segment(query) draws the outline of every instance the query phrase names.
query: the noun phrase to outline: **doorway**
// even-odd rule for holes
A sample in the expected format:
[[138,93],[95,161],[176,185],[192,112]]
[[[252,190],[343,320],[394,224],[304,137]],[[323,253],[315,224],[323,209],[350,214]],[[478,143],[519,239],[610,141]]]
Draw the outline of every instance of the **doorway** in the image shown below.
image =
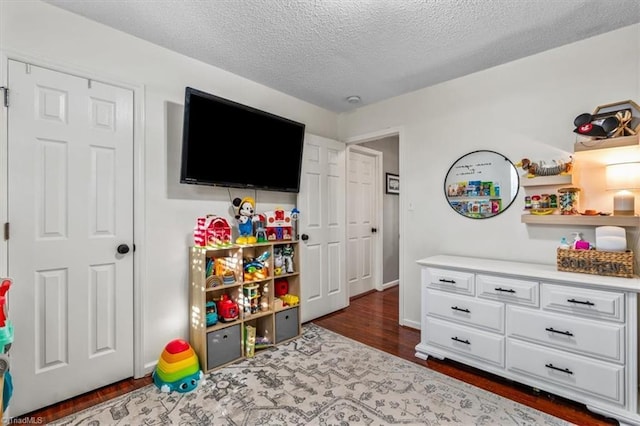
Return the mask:
[[[350,152],[348,176],[349,182],[347,189],[348,221],[349,228],[348,237],[349,245],[355,249],[347,251],[350,290],[351,297],[373,290],[382,290],[400,284],[400,202],[397,187],[387,191],[387,174],[393,176],[394,183],[399,183],[399,130],[354,138],[347,141]],[[361,155],[377,157],[375,185],[366,184],[366,177],[361,177],[361,171],[355,172],[358,168],[362,169],[366,163]],[[367,230],[374,241],[376,249],[372,251],[372,269],[374,277],[371,285],[367,285],[368,278],[366,274],[368,263],[365,255],[367,252],[365,243]],[[376,204],[372,213],[368,213],[371,204]],[[351,154],[352,150],[359,154],[352,159]],[[373,194],[368,196],[365,194],[373,187]],[[366,222],[367,215],[371,216],[371,224]],[[371,202],[363,201],[369,198],[376,200]]]

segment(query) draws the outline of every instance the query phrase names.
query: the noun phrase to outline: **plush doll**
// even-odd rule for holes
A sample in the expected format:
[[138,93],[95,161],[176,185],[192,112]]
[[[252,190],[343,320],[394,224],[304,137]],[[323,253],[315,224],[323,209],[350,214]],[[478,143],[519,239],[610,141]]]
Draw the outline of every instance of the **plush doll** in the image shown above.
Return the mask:
[[236,197],[233,201],[233,205],[237,210],[235,217],[237,221],[238,225],[239,236],[236,241],[237,244],[254,244],[257,240],[255,236],[253,236],[253,223],[255,208],[255,200],[251,197],[246,197],[242,199]]

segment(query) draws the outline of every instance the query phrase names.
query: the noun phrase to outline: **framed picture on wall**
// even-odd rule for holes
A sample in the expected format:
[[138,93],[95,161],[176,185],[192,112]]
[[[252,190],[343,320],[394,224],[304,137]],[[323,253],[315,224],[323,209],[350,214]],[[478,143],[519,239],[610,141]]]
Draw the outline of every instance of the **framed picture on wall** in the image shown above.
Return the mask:
[[386,193],[389,194],[399,194],[400,190],[400,186],[399,175],[388,173],[386,173]]

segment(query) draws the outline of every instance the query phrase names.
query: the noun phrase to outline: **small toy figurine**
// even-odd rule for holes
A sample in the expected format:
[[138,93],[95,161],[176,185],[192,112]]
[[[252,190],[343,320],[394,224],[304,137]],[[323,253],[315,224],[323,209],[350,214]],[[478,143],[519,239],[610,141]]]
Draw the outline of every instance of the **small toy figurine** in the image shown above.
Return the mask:
[[167,344],[160,357],[157,365],[152,375],[154,383],[161,391],[169,393],[175,391],[182,393],[188,392],[194,390],[197,386],[198,382],[203,378],[203,373],[200,369],[197,356],[189,343],[181,339],[175,339]]
[[274,248],[274,275],[278,276],[279,275],[283,274],[283,270],[284,260],[282,254],[282,250],[279,248]]
[[215,325],[218,321],[218,317],[217,310],[215,302],[211,301],[208,301],[205,306],[206,310],[206,326],[209,327]]
[[232,201],[233,206],[237,208],[237,214],[234,216],[238,223],[239,236],[236,240],[236,244],[253,244],[257,242],[256,238],[253,234],[253,221],[255,209],[255,200],[251,197],[245,197],[244,199],[236,198]]
[[284,272],[289,273],[293,273],[294,271],[293,260],[294,250],[292,246],[288,244],[282,248],[282,254],[284,265]]

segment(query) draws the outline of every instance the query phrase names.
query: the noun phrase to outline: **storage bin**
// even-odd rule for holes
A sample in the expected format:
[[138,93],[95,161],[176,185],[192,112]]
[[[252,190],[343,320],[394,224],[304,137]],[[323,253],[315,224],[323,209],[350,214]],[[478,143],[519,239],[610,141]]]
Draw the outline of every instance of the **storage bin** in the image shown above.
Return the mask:
[[584,273],[599,275],[622,277],[630,278],[634,276],[634,256],[633,251],[629,250],[622,252],[613,252],[594,250],[585,250],[565,249],[557,248],[557,270],[562,271]]

